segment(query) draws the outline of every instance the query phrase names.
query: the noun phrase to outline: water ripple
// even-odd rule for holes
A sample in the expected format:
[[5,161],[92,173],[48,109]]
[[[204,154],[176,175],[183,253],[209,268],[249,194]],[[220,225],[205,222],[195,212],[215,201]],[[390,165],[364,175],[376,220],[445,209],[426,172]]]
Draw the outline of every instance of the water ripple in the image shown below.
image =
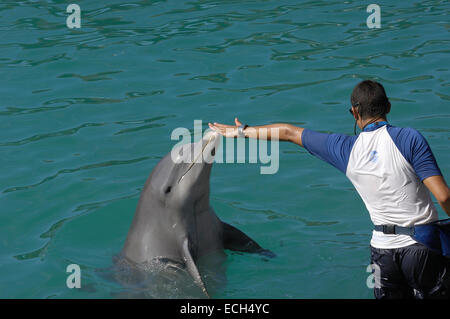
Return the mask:
[[37,258],[44,260],[49,248],[53,241],[55,236],[65,224],[76,218],[115,202],[127,199],[134,198],[139,195],[140,191],[136,191],[130,194],[110,199],[94,202],[78,205],[73,211],[74,215],[69,217],[63,218],[50,225],[49,229],[40,235],[39,238],[48,240],[43,246],[35,250],[17,255],[13,256],[16,259],[20,261],[32,259]]
[[49,133],[41,134],[37,134],[30,137],[26,138],[16,141],[6,142],[0,143],[0,147],[5,146],[18,146],[26,144],[31,142],[35,142],[43,139],[62,136],[71,135],[75,134],[80,130],[87,127],[97,127],[102,126],[105,124],[103,123],[86,123],[77,127]]
[[110,160],[102,162],[80,166],[81,167],[66,169],[62,169],[53,175],[46,177],[39,182],[31,185],[11,187],[4,190],[3,189],[3,193],[7,193],[24,190],[28,190],[34,188],[54,179],[61,175],[74,173],[80,171],[107,167],[111,166],[131,164],[155,158],[159,159],[159,157],[151,156],[144,156],[146,157],[141,157],[133,159],[125,160]]
[[165,126],[165,124],[153,123],[151,122],[157,121],[162,119],[171,118],[175,117],[175,115],[168,115],[164,116],[160,116],[141,120],[132,120],[115,122],[115,124],[126,125],[132,124],[132,125],[148,123],[152,123],[135,127],[126,129],[123,129],[115,133],[114,134],[114,135],[118,135],[126,133],[134,132],[143,130],[151,128],[161,127]]
[[58,54],[50,56],[44,59],[33,60],[29,59],[24,59],[12,60],[8,58],[4,59],[6,61],[2,63],[0,63],[0,67],[4,66],[7,67],[33,67],[38,66],[43,64],[57,61],[62,60],[71,60],[71,58],[65,53],[60,53],[62,54]]
[[[107,104],[120,103],[124,101],[120,99],[105,98],[101,97],[74,97],[72,98],[55,98],[50,100],[43,103],[43,106],[37,107],[26,108],[12,107],[6,107],[6,111],[0,111],[0,116],[20,115],[44,112],[48,111],[61,110],[76,104]],[[51,106],[55,104],[59,104],[61,105]]]
[[276,212],[270,209],[258,209],[250,208],[242,206],[240,202],[233,201],[229,201],[221,199],[215,198],[215,200],[222,202],[229,206],[239,210],[266,215],[268,220],[279,219],[277,218],[288,220],[293,220],[298,221],[302,223],[306,226],[327,226],[337,224],[340,222],[336,221],[313,221],[297,216]]
[[107,76],[111,75],[116,74],[123,72],[124,71],[108,71],[106,72],[101,72],[89,75],[83,75],[71,73],[66,73],[58,76],[58,78],[79,78],[82,80],[87,82],[94,81],[111,80],[112,78]]

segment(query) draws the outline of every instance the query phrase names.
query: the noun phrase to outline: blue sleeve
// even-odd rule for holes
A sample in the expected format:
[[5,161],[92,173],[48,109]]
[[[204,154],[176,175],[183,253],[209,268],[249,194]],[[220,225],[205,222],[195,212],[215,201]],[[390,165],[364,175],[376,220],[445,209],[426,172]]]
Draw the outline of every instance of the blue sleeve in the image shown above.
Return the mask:
[[316,132],[305,128],[302,134],[302,143],[304,147],[308,152],[317,157],[332,165],[345,174],[351,150],[356,140],[357,136],[349,136],[342,134],[329,134]]
[[388,131],[393,141],[404,157],[411,165],[422,182],[427,177],[438,175],[442,176],[441,172],[429,145],[424,137],[416,129],[408,128],[388,127]]

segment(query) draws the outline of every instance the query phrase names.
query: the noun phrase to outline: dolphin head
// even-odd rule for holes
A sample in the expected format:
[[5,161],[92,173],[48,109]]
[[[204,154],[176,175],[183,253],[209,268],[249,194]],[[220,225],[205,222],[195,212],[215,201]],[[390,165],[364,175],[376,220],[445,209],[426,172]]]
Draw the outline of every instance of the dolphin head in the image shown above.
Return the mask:
[[150,186],[153,193],[159,197],[166,207],[172,207],[178,209],[182,206],[197,204],[200,202],[209,203],[209,182],[211,169],[213,164],[216,150],[220,143],[220,135],[213,131],[208,131],[199,142],[175,146],[172,150],[155,168],[150,179]]

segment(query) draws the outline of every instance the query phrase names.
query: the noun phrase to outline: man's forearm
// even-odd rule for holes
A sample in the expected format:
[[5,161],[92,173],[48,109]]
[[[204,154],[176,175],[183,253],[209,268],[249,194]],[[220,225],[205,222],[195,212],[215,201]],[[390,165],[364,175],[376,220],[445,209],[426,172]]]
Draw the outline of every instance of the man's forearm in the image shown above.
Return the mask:
[[273,139],[277,139],[281,141],[287,141],[295,143],[302,146],[301,137],[304,128],[297,127],[290,124],[282,123],[277,123],[275,124],[266,125],[260,126],[250,126],[245,129],[244,133],[246,137],[251,138],[272,140]]
[[444,201],[438,201],[440,205],[446,214],[450,217],[450,199],[448,198]]
[[438,204],[441,204],[442,209],[447,213],[448,217],[450,217],[450,200],[448,200],[446,201]]
[[445,181],[443,176],[437,175],[436,176],[432,176],[424,179],[423,182],[426,187],[427,187],[437,200],[440,205],[449,217],[450,215],[450,190]]

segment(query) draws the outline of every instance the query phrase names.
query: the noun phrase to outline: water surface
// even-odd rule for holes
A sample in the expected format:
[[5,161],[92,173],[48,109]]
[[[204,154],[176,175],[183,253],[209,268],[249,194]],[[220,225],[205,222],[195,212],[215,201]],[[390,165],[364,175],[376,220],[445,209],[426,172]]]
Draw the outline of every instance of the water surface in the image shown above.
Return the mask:
[[[66,23],[68,1],[3,1],[0,5],[0,155],[0,298],[110,298],[120,291],[120,287],[98,275],[96,270],[110,266],[114,255],[122,248],[143,185],[152,168],[177,142],[169,140],[172,130],[178,127],[192,129],[195,120],[231,123],[236,116],[249,125],[284,122],[326,132],[353,133],[353,122],[348,112],[350,91],[360,80],[370,78],[384,84],[393,106],[389,119],[393,125],[415,127],[427,138],[445,176],[450,172],[449,56],[450,48],[448,16],[450,5],[447,1],[378,1],[382,11],[381,29],[367,29],[367,4],[360,1],[122,1],[77,1],[82,10],[82,28],[68,29]],[[221,219],[241,229],[279,256],[269,262],[258,256],[228,253],[226,286],[215,294],[214,298],[372,298],[372,292],[366,285],[371,223],[364,205],[343,174],[294,145],[281,144],[278,174],[261,176],[258,164],[217,164],[212,171],[212,205]],[[65,268],[73,262],[82,267],[82,289],[67,289]]]

